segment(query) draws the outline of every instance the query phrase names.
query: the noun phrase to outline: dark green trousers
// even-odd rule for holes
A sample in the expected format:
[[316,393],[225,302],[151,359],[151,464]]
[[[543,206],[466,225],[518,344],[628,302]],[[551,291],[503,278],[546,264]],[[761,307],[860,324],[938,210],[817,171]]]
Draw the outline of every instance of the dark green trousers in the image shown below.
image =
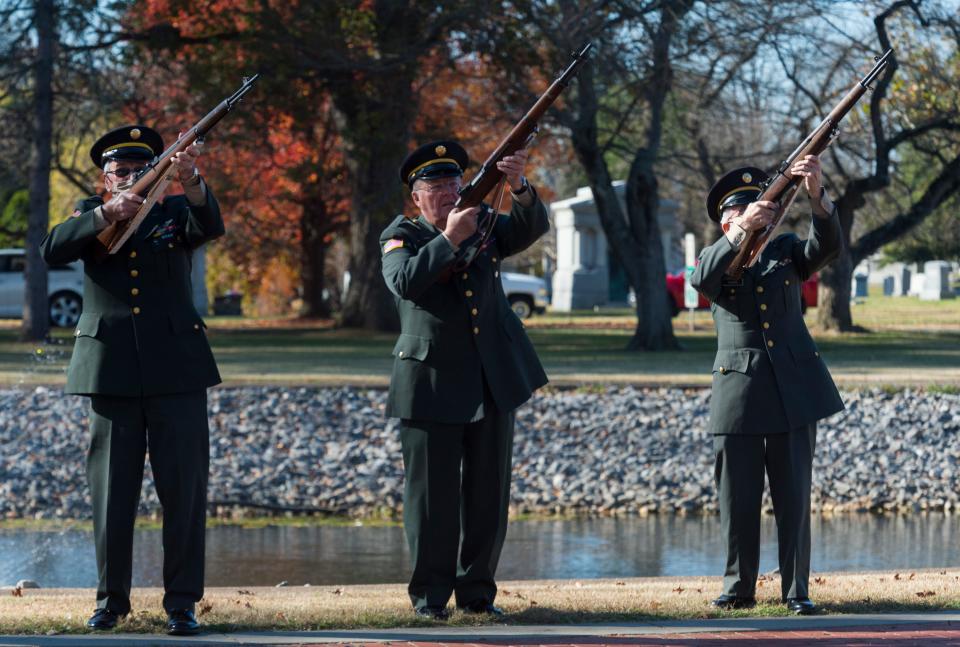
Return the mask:
[[719,496],[721,528],[727,544],[727,557],[723,583],[724,593],[744,597],[754,597],[759,568],[761,507],[765,470],[769,481],[778,535],[778,553],[783,599],[808,597],[811,537],[810,528],[810,496],[813,458],[816,440],[816,424],[786,433],[763,435],[714,435],[715,465],[715,480]]
[[497,590],[494,578],[507,528],[514,422],[514,412],[502,413],[485,404],[487,415],[480,421],[459,425],[407,420],[401,421],[401,440],[405,470],[404,525],[414,569],[407,589],[414,607],[445,606],[453,593],[458,607],[479,601],[494,602]]
[[130,599],[134,525],[139,503],[145,455],[148,451],[159,500],[163,508],[163,579],[165,592],[163,603],[165,610],[191,608],[203,597],[206,496],[209,461],[209,434],[205,391],[180,394],[134,398],[91,395],[91,440],[88,454],[87,473],[91,492],[98,573],[97,606],[123,614],[130,612]]

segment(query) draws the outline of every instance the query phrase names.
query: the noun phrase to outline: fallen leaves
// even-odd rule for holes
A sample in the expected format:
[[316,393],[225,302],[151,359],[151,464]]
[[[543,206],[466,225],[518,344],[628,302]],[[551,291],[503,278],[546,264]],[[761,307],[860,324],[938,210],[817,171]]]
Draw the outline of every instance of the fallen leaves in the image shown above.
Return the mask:
[[520,600],[526,601],[530,606],[537,606],[538,604],[535,600],[531,599],[519,592],[512,591],[504,589],[500,589],[500,593],[506,597],[514,597]]

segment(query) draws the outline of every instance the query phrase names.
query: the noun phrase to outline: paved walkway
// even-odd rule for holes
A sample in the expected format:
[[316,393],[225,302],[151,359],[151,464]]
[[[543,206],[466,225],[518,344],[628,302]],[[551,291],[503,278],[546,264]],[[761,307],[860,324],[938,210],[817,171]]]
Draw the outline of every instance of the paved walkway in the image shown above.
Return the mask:
[[452,627],[322,631],[314,632],[256,632],[225,634],[208,634],[188,639],[138,634],[97,634],[53,636],[0,636],[0,647],[24,646],[51,647],[169,647],[185,645],[211,647],[317,645],[374,645],[381,647],[386,643],[416,647],[451,643],[503,647],[507,645],[567,646],[584,645],[642,645],[657,646],[690,644],[756,647],[771,643],[790,646],[809,645],[923,645],[960,645],[960,613],[927,613],[923,614],[886,614],[775,618],[669,621],[583,625]]

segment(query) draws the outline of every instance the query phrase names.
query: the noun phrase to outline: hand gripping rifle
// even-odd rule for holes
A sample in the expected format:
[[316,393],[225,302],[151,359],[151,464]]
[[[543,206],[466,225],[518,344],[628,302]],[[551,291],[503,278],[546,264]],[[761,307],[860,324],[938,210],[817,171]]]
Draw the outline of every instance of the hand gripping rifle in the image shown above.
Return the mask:
[[774,175],[767,183],[756,201],[772,201],[778,204],[773,221],[764,229],[750,232],[725,274],[734,279],[739,279],[746,269],[754,265],[793,201],[801,185],[803,177],[791,175],[789,170],[797,159],[810,155],[820,155],[832,142],[839,132],[839,124],[865,93],[871,84],[888,65],[893,50],[889,49],[881,56],[875,58],[875,65],[869,73],[855,84],[827,116],[780,165]]
[[560,74],[485,161],[478,172],[468,184],[461,188],[455,208],[462,209],[481,206],[487,195],[496,187],[496,192],[491,208],[485,208],[480,215],[477,234],[461,248],[458,259],[452,270],[459,273],[471,264],[492,233],[498,217],[503,198],[506,178],[496,165],[504,158],[529,145],[538,133],[538,122],[567,86],[582,64],[587,60],[586,56],[593,44],[588,42],[580,51],[572,54],[574,60]]
[[137,178],[129,190],[144,198],[143,202],[135,215],[130,219],[113,223],[98,234],[95,257],[101,261],[111,254],[115,254],[135,232],[176,175],[176,168],[172,162],[172,158],[194,143],[202,143],[204,136],[249,92],[259,75],[249,78],[245,78],[240,88],[179,137],[173,144],[138,173]]

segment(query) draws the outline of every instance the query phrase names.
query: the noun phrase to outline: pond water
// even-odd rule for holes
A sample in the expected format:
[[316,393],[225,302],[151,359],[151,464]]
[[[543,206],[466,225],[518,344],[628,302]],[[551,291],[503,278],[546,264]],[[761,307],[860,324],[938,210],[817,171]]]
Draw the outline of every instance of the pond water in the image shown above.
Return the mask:
[[[498,571],[500,580],[634,577],[645,576],[720,575],[724,560],[718,517],[654,516],[632,518],[522,521],[511,523]],[[286,580],[290,585],[347,584],[405,582],[409,574],[409,558],[401,526],[293,527],[279,526],[264,528],[218,527],[207,529],[206,582],[208,586],[270,586]],[[814,517],[812,566],[815,571],[856,571],[960,566],[960,517],[940,515],[886,516],[846,515],[833,517]],[[0,584],[11,584],[20,579],[34,579],[44,587],[94,587],[97,581],[91,532],[74,530],[52,532],[0,530]],[[133,586],[161,586],[161,538],[159,530],[141,530],[136,533]],[[776,569],[775,523],[772,517],[763,517],[761,572]]]

